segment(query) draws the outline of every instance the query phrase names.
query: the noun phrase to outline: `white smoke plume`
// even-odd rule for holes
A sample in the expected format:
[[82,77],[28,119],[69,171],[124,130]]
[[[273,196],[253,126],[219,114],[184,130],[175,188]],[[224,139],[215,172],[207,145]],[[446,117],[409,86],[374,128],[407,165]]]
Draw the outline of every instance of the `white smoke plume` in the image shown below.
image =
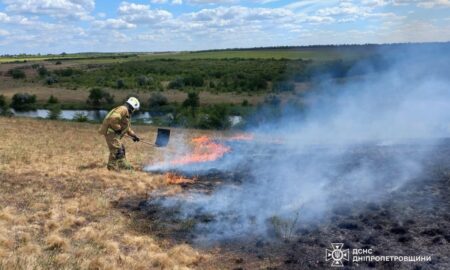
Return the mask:
[[[211,195],[193,194],[189,198],[183,197],[166,198],[161,201],[165,206],[180,205],[183,217],[188,217],[203,213],[213,216],[213,221],[198,225],[199,238],[216,239],[266,233],[268,222],[274,216],[289,217],[298,212],[303,223],[319,219],[343,203],[370,202],[380,201],[394,191],[400,190],[410,181],[419,177],[424,167],[424,160],[429,157],[434,143],[450,134],[450,52],[447,45],[428,47],[424,45],[413,48],[384,49],[380,54],[388,64],[383,70],[373,70],[370,62],[359,62],[354,69],[370,71],[367,75],[340,82],[321,76],[317,88],[308,95],[303,97],[308,109],[299,113],[289,109],[280,120],[249,129],[255,136],[255,141],[238,145],[214,167],[223,170],[244,170],[245,174],[240,185],[225,185]],[[280,138],[280,143],[266,142],[257,138]],[[209,169],[207,163],[193,169]]]

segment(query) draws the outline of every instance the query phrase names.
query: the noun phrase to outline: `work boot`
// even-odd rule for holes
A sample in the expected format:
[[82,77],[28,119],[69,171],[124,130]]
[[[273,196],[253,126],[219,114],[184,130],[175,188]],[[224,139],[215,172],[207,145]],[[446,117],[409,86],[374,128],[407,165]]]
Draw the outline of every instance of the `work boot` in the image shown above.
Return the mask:
[[119,168],[117,164],[117,161],[109,161],[107,165],[107,169],[111,171],[111,170],[115,171],[119,171]]
[[119,169],[129,170],[133,170],[133,168],[129,162],[124,158],[120,159],[117,160],[117,165]]

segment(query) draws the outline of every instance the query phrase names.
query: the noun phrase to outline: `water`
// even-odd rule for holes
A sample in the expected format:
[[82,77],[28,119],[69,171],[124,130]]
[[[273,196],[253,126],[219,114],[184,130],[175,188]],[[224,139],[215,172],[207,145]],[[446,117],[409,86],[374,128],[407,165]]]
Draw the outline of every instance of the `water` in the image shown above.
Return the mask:
[[[102,121],[108,112],[107,110],[61,110],[60,118],[66,120],[72,120],[76,114],[82,114],[87,116],[88,120],[93,121]],[[23,117],[40,118],[47,118],[49,110],[45,109],[38,109],[31,111],[16,111],[12,110],[14,115]],[[152,118],[149,112],[143,112],[141,113],[134,113],[132,117],[133,120],[141,120],[145,123],[152,124]]]

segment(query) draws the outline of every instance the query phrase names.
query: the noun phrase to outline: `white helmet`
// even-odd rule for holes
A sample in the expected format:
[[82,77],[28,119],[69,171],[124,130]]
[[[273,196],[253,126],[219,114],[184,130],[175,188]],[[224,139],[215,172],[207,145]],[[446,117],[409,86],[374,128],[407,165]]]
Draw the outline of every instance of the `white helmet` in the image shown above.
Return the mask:
[[139,110],[140,106],[140,103],[138,99],[134,97],[130,97],[126,102],[128,104],[135,110]]

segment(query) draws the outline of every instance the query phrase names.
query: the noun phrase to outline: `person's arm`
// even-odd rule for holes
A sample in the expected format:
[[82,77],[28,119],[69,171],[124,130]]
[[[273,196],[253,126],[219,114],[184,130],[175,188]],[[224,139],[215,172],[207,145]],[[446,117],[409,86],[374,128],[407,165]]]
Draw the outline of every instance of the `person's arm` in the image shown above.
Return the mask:
[[109,124],[112,129],[117,133],[118,133],[123,129],[121,125],[120,125],[122,117],[120,113],[118,112],[114,112],[110,117],[110,119]]

